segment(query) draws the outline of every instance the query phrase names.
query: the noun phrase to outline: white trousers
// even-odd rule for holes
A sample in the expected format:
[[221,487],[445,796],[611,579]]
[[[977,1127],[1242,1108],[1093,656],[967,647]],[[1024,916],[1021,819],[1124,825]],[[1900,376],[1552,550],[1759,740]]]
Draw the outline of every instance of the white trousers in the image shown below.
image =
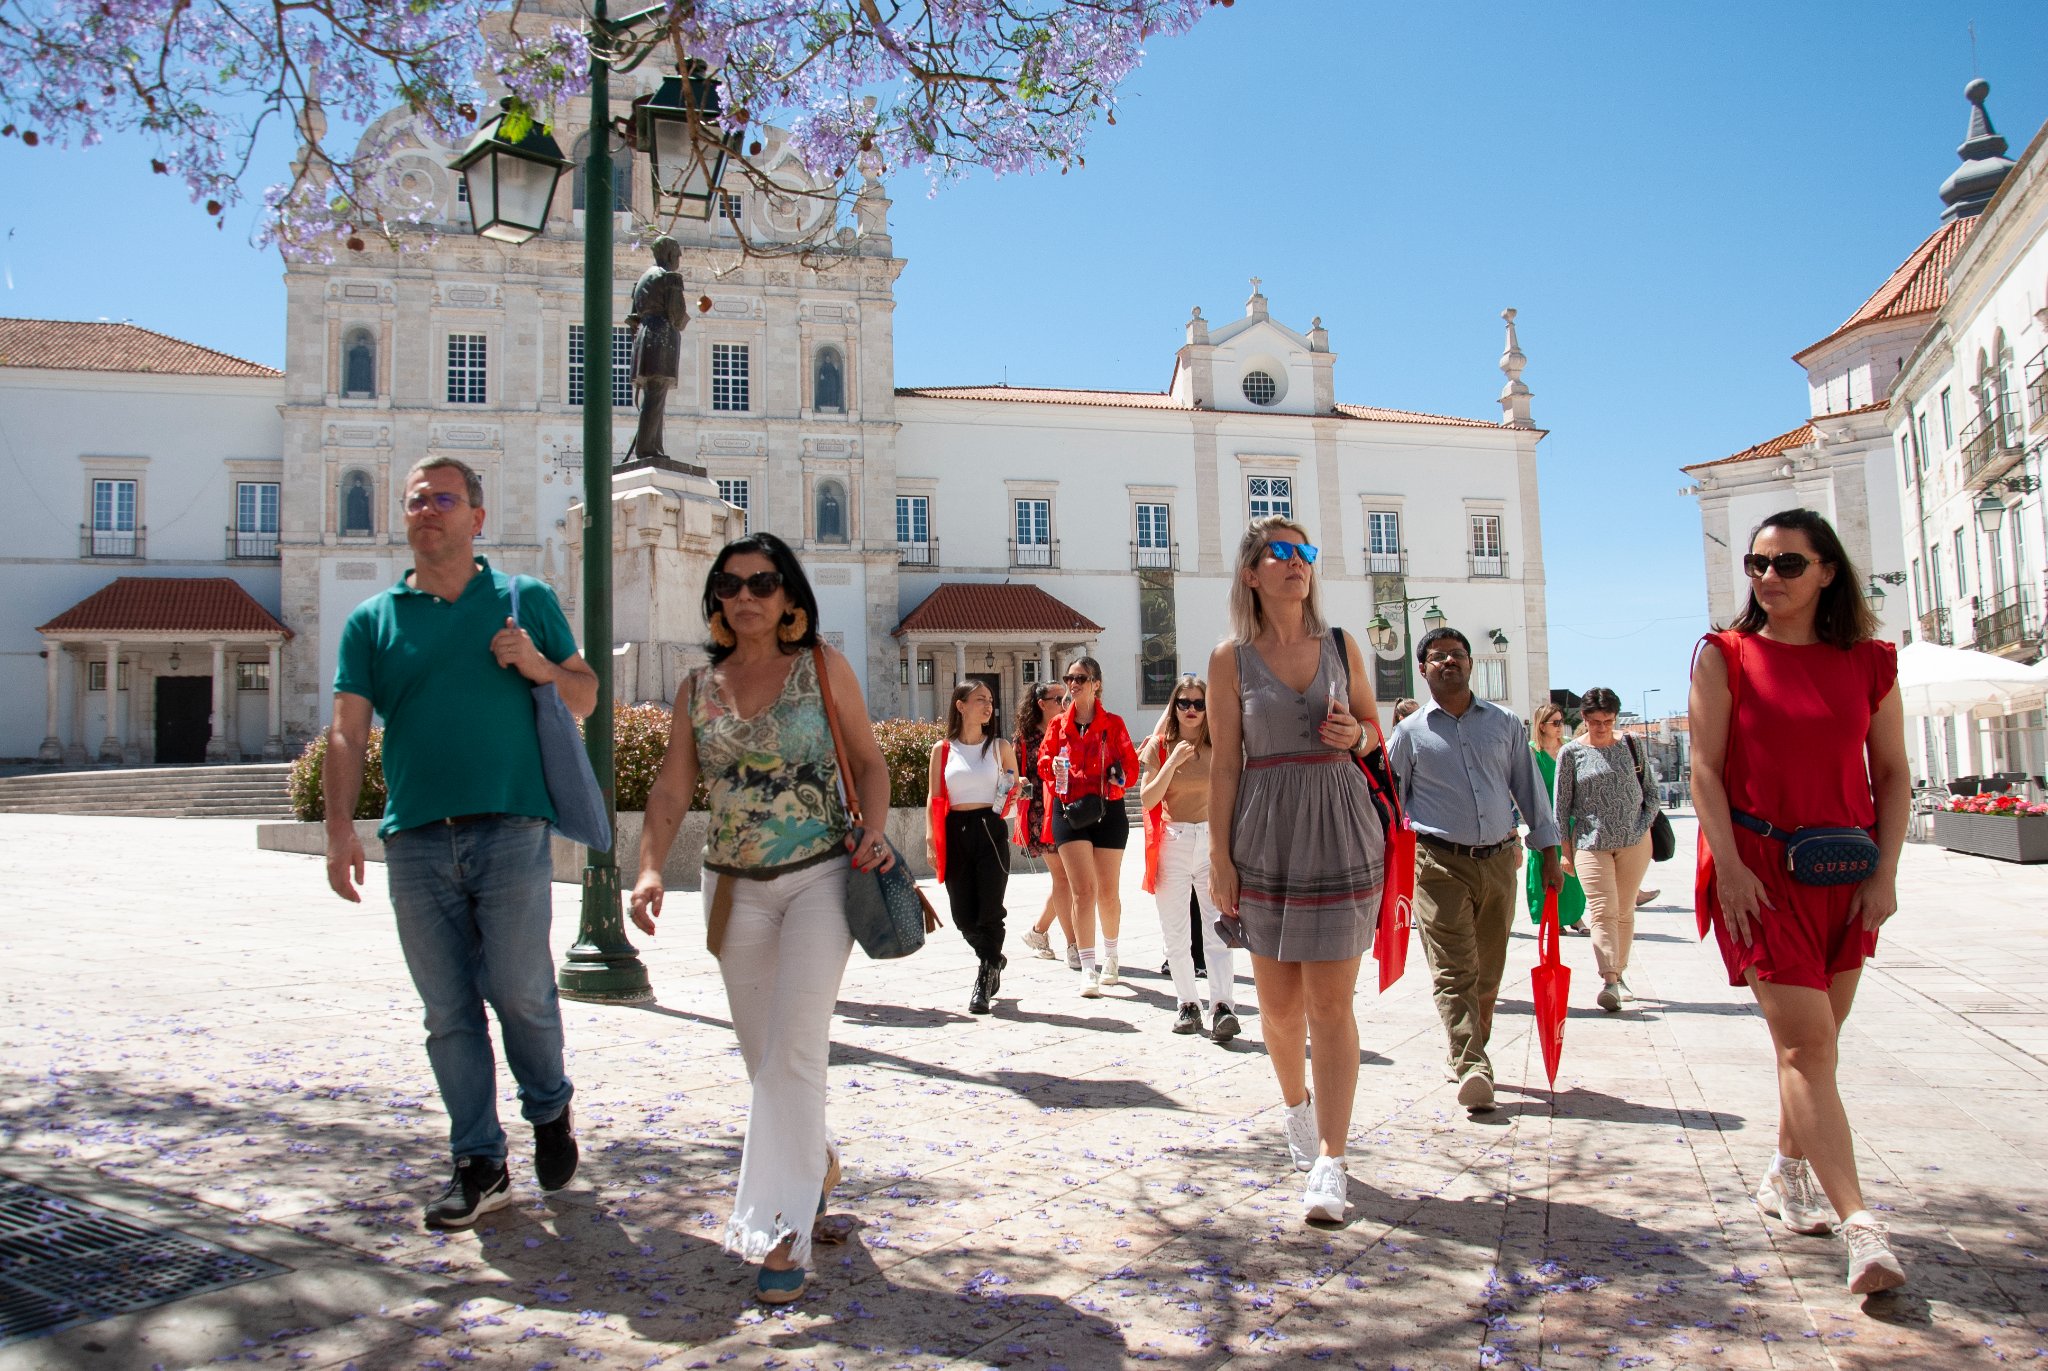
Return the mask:
[[830,1023],[853,942],[844,914],[849,862],[843,856],[766,881],[743,880],[706,871],[705,902],[708,908],[716,882],[733,881],[734,897],[719,959],[732,1019],[753,1091],[734,1208],[723,1238],[726,1250],[757,1263],[786,1238],[793,1237],[792,1259],[806,1265],[830,1147],[825,1112]]
[[1207,823],[1168,823],[1164,835],[1155,894],[1162,935],[1178,1004],[1199,1003],[1189,930],[1191,888],[1200,902],[1208,985],[1212,1004],[1234,1005],[1234,952],[1213,927],[1218,914],[1209,894],[1209,840]]

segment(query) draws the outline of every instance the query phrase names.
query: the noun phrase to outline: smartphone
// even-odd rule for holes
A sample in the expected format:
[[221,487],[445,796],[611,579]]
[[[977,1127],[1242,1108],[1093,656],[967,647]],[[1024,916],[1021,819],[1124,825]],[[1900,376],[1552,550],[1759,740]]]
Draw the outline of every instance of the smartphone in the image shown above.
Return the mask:
[[1335,714],[1342,701],[1339,684],[1336,680],[1331,680],[1328,686],[1326,715]]

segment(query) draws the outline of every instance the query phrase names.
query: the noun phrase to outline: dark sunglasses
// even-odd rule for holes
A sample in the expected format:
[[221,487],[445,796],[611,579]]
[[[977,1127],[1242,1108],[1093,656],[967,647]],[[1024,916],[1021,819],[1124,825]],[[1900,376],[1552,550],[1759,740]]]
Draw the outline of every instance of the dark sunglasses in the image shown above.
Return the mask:
[[445,514],[450,513],[467,502],[464,497],[446,492],[431,492],[431,493],[409,495],[405,501],[405,508],[408,513],[416,514],[424,512],[430,505],[439,512]]
[[1064,676],[1063,681],[1072,686],[1092,684],[1093,678],[1085,674],[1078,673]]
[[1175,701],[1175,707],[1182,711],[1198,713],[1205,712],[1206,704],[1204,700],[1182,698]]
[[1747,554],[1742,559],[1742,566],[1747,576],[1754,580],[1760,579],[1770,570],[1775,570],[1781,580],[1797,579],[1805,573],[1809,566],[1818,564],[1825,559],[1807,557],[1803,554],[1788,552],[1769,557],[1759,554]]
[[1268,549],[1277,561],[1288,561],[1298,556],[1304,564],[1314,564],[1319,555],[1319,548],[1312,544],[1281,541],[1268,542]]
[[716,573],[711,580],[711,590],[718,600],[730,600],[736,598],[744,587],[755,599],[766,599],[784,585],[783,575],[778,571],[770,570],[755,573],[744,578],[729,572]]

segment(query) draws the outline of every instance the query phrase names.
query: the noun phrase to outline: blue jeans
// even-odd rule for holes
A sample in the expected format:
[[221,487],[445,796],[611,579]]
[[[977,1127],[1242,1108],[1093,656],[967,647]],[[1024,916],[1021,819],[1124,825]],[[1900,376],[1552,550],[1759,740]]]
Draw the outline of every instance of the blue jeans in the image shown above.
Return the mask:
[[548,826],[539,818],[505,817],[458,825],[432,824],[394,834],[385,841],[387,870],[401,948],[425,1009],[428,1055],[450,1123],[452,1155],[504,1160],[507,1140],[498,1118],[495,1063],[484,1009],[487,1001],[496,1015],[524,1117],[530,1123],[550,1122],[561,1114],[573,1094],[563,1064],[563,1034],[549,938],[552,907]]

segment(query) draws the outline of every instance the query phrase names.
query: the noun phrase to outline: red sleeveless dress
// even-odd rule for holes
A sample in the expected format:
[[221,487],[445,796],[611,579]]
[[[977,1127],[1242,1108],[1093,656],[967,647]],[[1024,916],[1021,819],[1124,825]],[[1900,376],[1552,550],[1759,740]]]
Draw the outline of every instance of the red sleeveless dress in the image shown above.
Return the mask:
[[[1877,820],[1865,753],[1874,712],[1897,681],[1897,650],[1890,642],[1867,640],[1845,650],[1823,644],[1789,645],[1733,631],[1706,635],[1700,643],[1720,650],[1732,679],[1741,672],[1723,777],[1731,806],[1789,830],[1812,826],[1857,826],[1873,830]],[[1821,887],[1795,883],[1786,867],[1784,846],[1738,827],[1734,839],[1742,861],[1762,883],[1774,907],[1763,909],[1752,943],[1745,945],[1733,936],[1721,917],[1712,852],[1704,839],[1697,846],[1696,909],[1702,935],[1712,926],[1732,985],[1743,985],[1752,969],[1760,980],[1825,990],[1836,974],[1858,968],[1875,950],[1878,935],[1848,917],[1856,885]]]

